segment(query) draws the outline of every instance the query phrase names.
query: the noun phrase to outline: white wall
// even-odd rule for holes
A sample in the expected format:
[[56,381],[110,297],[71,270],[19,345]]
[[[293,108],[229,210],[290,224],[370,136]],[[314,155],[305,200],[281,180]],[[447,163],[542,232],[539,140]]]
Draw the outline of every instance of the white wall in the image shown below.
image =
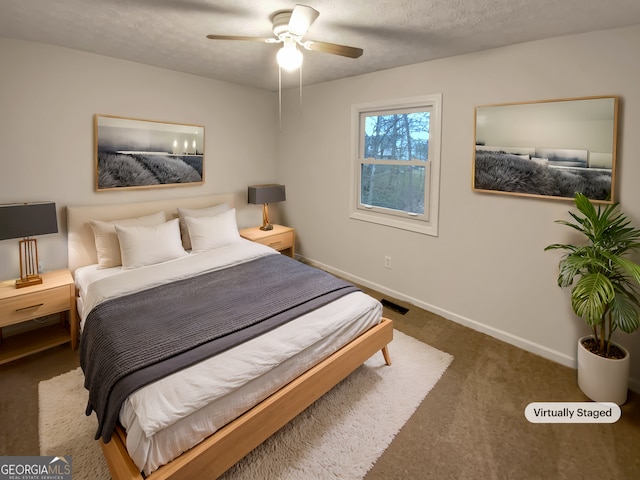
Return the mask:
[[[61,233],[38,237],[40,259],[45,270],[67,267],[67,256],[65,207],[69,205],[119,203],[235,192],[241,227],[261,224],[261,206],[246,206],[246,187],[250,184],[276,181],[277,97],[272,93],[78,51],[33,43],[0,38],[0,59],[2,71],[0,78],[0,203],[46,200],[56,201]],[[94,192],[93,122],[95,113],[169,122],[197,124],[205,126],[205,184],[201,186],[151,189],[121,192]],[[19,275],[17,240],[0,241],[0,279],[14,278]]]
[[[286,91],[283,128],[279,138],[279,181],[287,185],[287,200],[284,205],[285,222],[297,229],[298,252],[311,260],[361,282],[562,363],[575,367],[576,338],[590,332],[570,310],[569,292],[556,287],[558,253],[542,251],[549,243],[573,241],[569,228],[553,223],[557,219],[568,219],[569,202],[471,192],[474,108],[479,105],[598,95],[617,95],[621,97],[618,161],[618,197],[626,213],[640,227],[640,157],[640,64],[637,60],[637,47],[640,43],[640,26],[551,39],[399,68],[303,88],[303,107],[298,106],[298,91]],[[440,193],[440,233],[438,238],[348,219],[351,187],[350,104],[435,93],[443,93],[442,155]],[[640,333],[630,336],[620,333],[616,338],[632,351],[632,377],[637,390],[640,378]],[[383,257],[392,256],[392,269],[384,269]]]

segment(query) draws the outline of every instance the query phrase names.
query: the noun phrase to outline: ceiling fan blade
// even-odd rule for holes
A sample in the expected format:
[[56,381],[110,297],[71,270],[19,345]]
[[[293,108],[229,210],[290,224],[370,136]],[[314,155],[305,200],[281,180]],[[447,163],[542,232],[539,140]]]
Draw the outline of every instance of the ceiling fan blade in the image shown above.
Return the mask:
[[347,46],[324,42],[321,42],[309,40],[302,43],[304,47],[309,50],[333,54],[353,58],[359,58],[363,53],[363,49],[354,47]]
[[250,41],[254,41],[264,43],[275,43],[280,40],[270,37],[263,37],[245,36],[223,35],[219,35],[211,34],[206,36],[208,39],[217,40],[233,40]]
[[288,26],[288,31],[293,35],[301,37],[305,34],[319,15],[319,12],[311,7],[304,5],[296,5],[292,11]]

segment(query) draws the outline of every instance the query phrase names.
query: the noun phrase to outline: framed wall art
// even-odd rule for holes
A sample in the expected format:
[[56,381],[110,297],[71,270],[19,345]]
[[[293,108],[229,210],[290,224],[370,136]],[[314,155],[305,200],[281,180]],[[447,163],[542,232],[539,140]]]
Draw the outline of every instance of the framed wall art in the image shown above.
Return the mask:
[[514,104],[480,106],[475,108],[475,137],[472,186],[474,191],[559,199],[573,199],[576,193],[582,193],[592,200],[602,203],[614,203],[615,185],[618,102],[617,97],[584,97]]
[[204,127],[199,125],[179,124],[104,115],[94,115],[95,168],[95,191],[202,185],[204,181]]

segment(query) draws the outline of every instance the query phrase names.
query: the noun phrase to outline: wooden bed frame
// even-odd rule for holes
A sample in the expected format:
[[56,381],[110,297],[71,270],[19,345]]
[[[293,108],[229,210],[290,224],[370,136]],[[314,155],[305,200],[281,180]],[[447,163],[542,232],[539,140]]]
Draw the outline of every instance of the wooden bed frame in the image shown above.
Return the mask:
[[[373,327],[278,391],[171,462],[161,467],[145,478],[150,480],[171,479],[214,479],[218,477],[328,391],[378,351],[382,351],[387,365],[391,364],[387,347],[393,336],[393,325],[391,320],[383,318],[381,323]],[[109,443],[100,442],[112,476],[115,480],[144,479],[128,454],[126,448],[126,434],[119,427]]]
[[[218,477],[351,373],[377,352],[381,351],[387,365],[391,365],[387,344],[393,340],[393,322],[385,317],[379,324],[371,328],[254,407],[169,463],[161,467],[145,478],[133,462],[126,449],[126,433],[119,426],[109,443],[99,442],[113,478],[117,480],[147,478],[153,480],[172,479],[214,479]],[[189,208],[201,208],[225,202],[233,206],[234,195],[210,196],[131,204],[67,207],[69,269],[73,272],[81,266],[97,263],[94,240],[88,223],[89,219],[108,220],[140,216],[163,210],[169,215],[177,216],[176,207]]]

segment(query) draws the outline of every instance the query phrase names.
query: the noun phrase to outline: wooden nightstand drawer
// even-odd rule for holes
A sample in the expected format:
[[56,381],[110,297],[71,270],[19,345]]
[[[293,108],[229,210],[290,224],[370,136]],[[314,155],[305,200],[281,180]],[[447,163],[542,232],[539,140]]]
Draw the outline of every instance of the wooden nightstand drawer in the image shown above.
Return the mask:
[[285,233],[277,234],[263,238],[255,240],[257,242],[271,247],[279,251],[284,249],[289,248],[293,245],[293,232],[287,232]]
[[3,300],[0,304],[0,327],[7,326],[51,314],[66,311],[71,309],[71,300],[69,286],[62,286],[33,293],[26,294]]
[[258,227],[253,227],[240,230],[241,237],[268,246],[277,250],[284,254],[294,258],[295,230],[292,228],[274,224],[272,230],[262,230]]

